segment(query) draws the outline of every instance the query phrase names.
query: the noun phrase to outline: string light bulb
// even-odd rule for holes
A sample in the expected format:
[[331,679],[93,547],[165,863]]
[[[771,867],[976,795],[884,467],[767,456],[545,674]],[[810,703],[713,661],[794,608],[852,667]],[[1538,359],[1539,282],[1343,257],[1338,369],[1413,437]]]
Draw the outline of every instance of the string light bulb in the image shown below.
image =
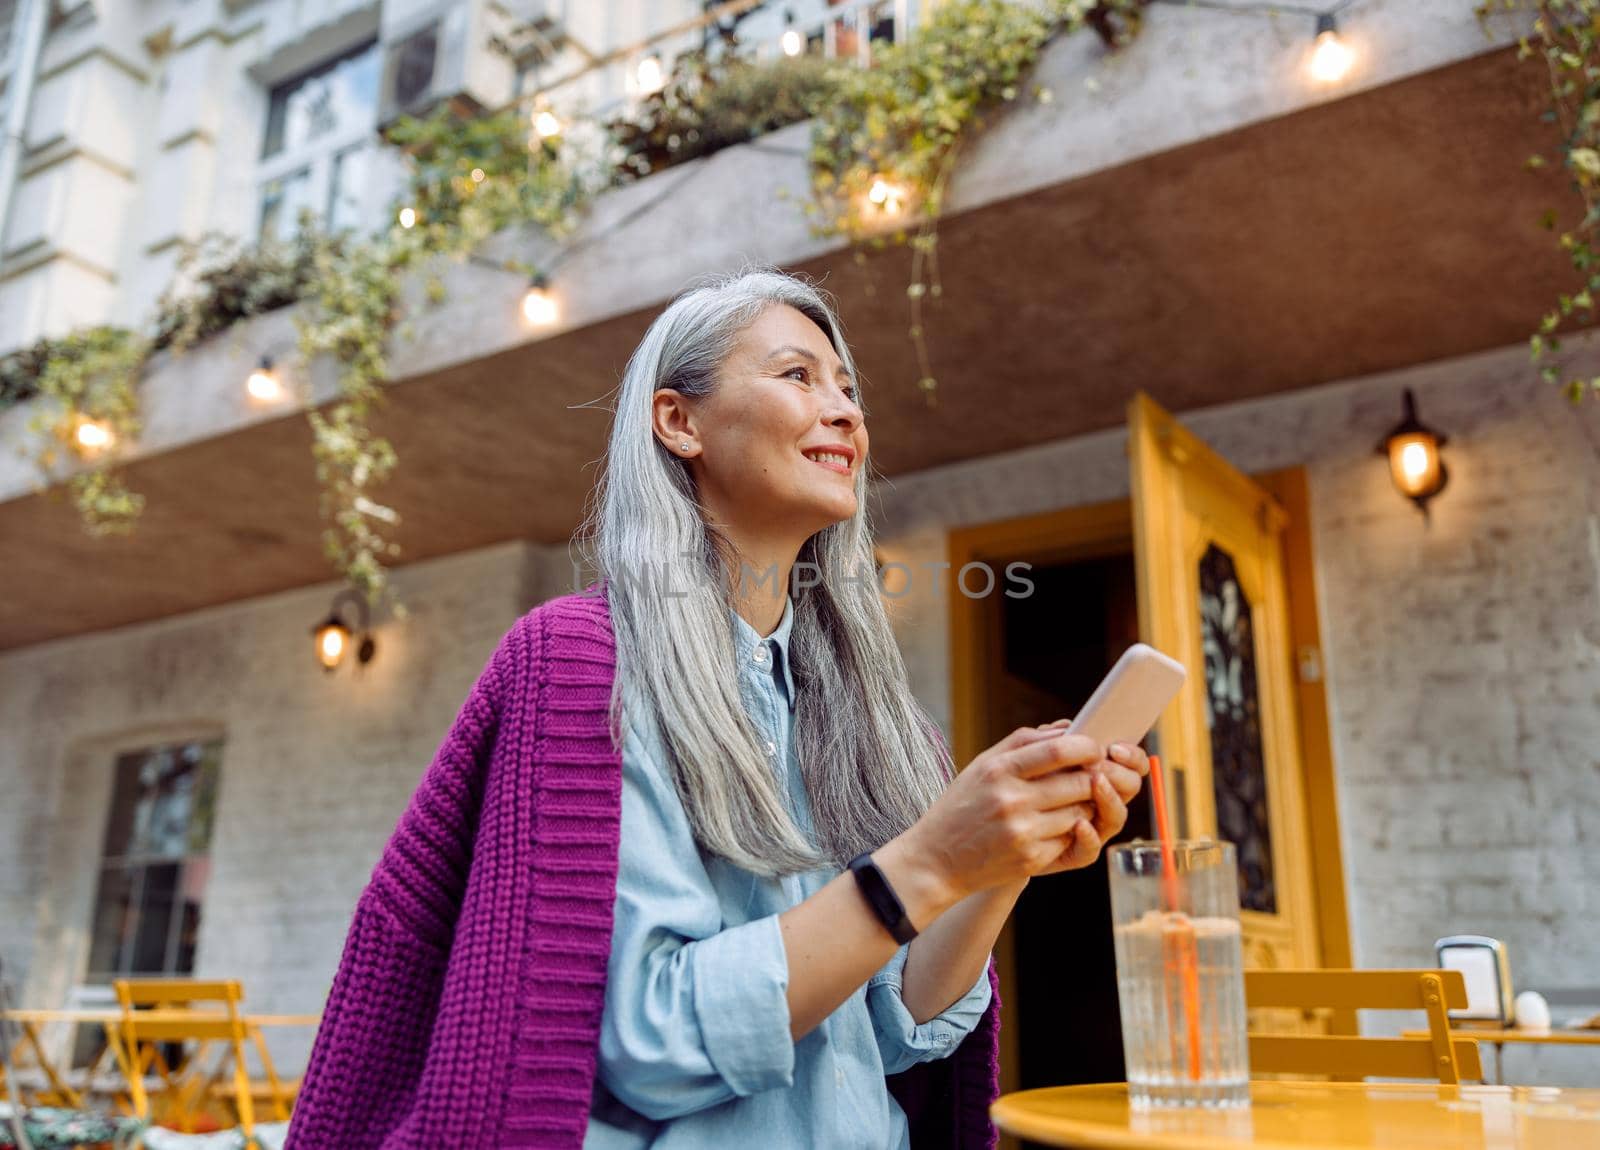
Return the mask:
[[636,70],[636,80],[640,93],[647,95],[652,94],[664,88],[664,74],[661,61],[656,55],[650,55],[640,60]]
[[1353,51],[1340,37],[1335,16],[1329,12],[1317,16],[1316,34],[1310,62],[1311,75],[1319,82],[1325,84],[1337,84],[1348,76],[1353,64]]
[[550,326],[556,322],[560,314],[554,298],[549,291],[549,279],[539,272],[532,277],[522,300],[522,313],[527,322],[536,327]]
[[533,121],[535,131],[541,139],[551,139],[561,135],[563,128],[561,120],[549,109],[542,109],[535,113]]
[[794,20],[794,14],[792,9],[786,9],[785,14],[786,29],[783,33],[780,41],[782,50],[785,55],[792,58],[801,55],[806,45],[804,39],[798,31],[792,27]]
[[96,451],[109,447],[115,437],[106,423],[81,416],[73,434],[79,445],[89,451]]
[[413,227],[416,221],[416,211],[411,207],[408,206],[401,209],[398,215],[398,221],[401,227],[405,229],[409,229]]
[[486,178],[486,174],[481,167],[474,167],[470,173],[470,177],[474,183],[480,183]]
[[246,390],[251,399],[263,403],[272,403],[280,401],[284,395],[284,390],[274,370],[274,362],[270,356],[262,355],[258,365],[249,375],[246,382]]
[[868,192],[868,200],[888,214],[896,214],[900,210],[903,190],[883,176],[878,176],[873,179]]

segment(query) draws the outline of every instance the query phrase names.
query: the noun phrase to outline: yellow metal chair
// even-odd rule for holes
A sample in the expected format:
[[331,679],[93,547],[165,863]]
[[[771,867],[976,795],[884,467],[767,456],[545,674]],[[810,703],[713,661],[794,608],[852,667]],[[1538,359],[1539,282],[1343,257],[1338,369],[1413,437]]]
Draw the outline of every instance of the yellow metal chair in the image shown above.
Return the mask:
[[[241,1011],[242,987],[237,980],[210,981],[164,979],[156,980],[117,980],[114,984],[122,1013],[115,1047],[139,1118],[151,1119],[151,1101],[145,1085],[145,1074],[153,1069],[163,1082],[165,1111],[158,1119],[192,1133],[209,1098],[221,1095],[231,1103],[247,1141],[255,1138],[257,1096],[269,1100],[279,1121],[287,1121],[293,1090],[278,1078],[260,1031],[250,1026]],[[198,1046],[177,1069],[168,1065],[159,1044],[198,1042]],[[261,1084],[251,1082],[246,1057],[246,1043],[255,1045],[267,1079]],[[209,1073],[205,1066],[207,1049],[214,1043],[223,1043],[223,1053]]]
[[1350,1078],[1381,1077],[1435,1079],[1444,1084],[1458,1084],[1463,1078],[1481,1080],[1483,1075],[1476,1041],[1451,1038],[1447,1011],[1467,1004],[1466,985],[1460,971],[1424,969],[1420,970],[1251,970],[1245,972],[1245,998],[1249,1009],[1420,1010],[1427,1016],[1429,1028],[1427,1037],[1364,1037],[1345,1035],[1248,1035],[1251,1072]]

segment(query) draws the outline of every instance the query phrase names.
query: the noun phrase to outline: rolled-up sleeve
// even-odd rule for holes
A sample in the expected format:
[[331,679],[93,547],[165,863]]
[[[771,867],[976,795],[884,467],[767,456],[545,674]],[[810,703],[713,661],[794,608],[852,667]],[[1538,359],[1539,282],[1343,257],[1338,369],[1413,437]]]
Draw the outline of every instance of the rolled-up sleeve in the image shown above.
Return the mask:
[[976,1026],[989,1006],[992,992],[986,962],[974,985],[946,1010],[918,1025],[903,1001],[902,992],[904,967],[910,950],[908,944],[900,947],[894,956],[868,981],[866,999],[886,1074],[897,1074],[918,1063],[948,1056]]
[[596,1070],[606,1088],[625,1105],[653,1120],[675,1118],[739,1097],[793,1084],[794,1052],[787,1001],[788,965],[776,914],[727,927],[713,886],[657,743],[629,725],[622,753],[622,831],[612,940]]

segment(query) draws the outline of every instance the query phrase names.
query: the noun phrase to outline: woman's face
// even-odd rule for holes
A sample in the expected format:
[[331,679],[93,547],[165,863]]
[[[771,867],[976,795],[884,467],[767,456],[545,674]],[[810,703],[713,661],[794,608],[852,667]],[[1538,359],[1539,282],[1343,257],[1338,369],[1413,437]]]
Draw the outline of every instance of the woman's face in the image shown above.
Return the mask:
[[753,542],[792,540],[796,547],[812,534],[856,513],[855,480],[867,457],[868,437],[855,386],[824,332],[799,311],[787,305],[773,305],[745,330],[721,371],[717,390],[708,397],[691,401],[666,388],[655,393],[655,431],[673,454],[689,459],[707,517]]

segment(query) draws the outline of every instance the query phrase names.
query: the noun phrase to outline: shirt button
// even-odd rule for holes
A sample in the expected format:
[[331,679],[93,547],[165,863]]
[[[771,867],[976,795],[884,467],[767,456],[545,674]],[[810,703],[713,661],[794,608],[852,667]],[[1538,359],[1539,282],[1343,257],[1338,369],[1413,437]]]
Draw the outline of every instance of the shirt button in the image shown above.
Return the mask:
[[763,646],[756,649],[753,656],[756,662],[760,663],[765,661],[767,657],[767,649]]
[[766,744],[766,748],[770,756],[771,755],[775,755],[776,751],[776,742],[768,740]]

